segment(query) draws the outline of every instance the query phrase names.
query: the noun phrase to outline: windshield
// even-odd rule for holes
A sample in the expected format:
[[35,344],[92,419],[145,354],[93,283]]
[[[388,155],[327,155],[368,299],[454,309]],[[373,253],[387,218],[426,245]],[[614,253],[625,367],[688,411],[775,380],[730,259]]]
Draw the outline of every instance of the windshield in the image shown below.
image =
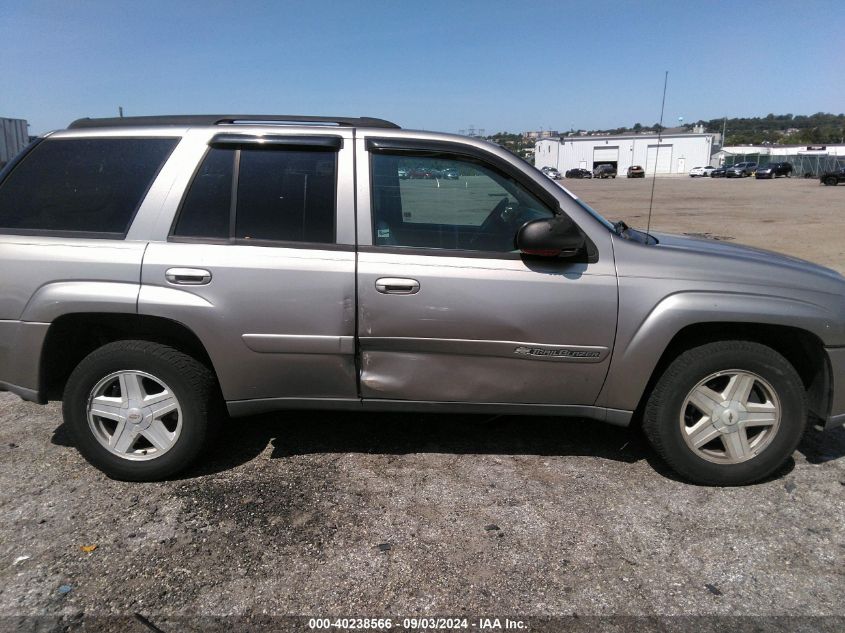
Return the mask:
[[645,244],[657,244],[658,240],[654,236],[649,233],[629,227],[625,223],[621,221],[613,223],[608,220],[598,212],[570,191],[564,188],[564,190],[573,200],[576,203],[609,230],[615,234],[625,239],[636,241]]
[[577,204],[607,228],[612,231],[617,231],[613,223],[612,223],[587,204],[570,192],[567,192],[574,200]]

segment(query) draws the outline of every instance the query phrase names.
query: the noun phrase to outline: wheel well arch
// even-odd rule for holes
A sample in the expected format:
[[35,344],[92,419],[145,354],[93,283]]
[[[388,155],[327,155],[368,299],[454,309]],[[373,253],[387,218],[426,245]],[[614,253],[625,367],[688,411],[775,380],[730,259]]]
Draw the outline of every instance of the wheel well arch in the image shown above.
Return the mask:
[[60,316],[52,322],[45,338],[40,357],[40,392],[45,400],[60,400],[67,380],[73,370],[83,358],[96,349],[110,342],[129,339],[150,341],[169,345],[192,356],[215,372],[212,362],[205,347],[195,333],[182,323],[163,317],[132,314],[110,313],[73,313]]
[[806,391],[809,410],[818,417],[825,418],[830,408],[831,382],[831,372],[822,341],[812,332],[793,326],[739,322],[705,322],[688,325],[678,331],[665,348],[652,372],[646,388],[637,408],[635,418],[640,418],[646,402],[657,381],[671,362],[684,351],[708,343],[727,340],[742,340],[755,342],[770,347],[785,357],[793,366],[800,377]]

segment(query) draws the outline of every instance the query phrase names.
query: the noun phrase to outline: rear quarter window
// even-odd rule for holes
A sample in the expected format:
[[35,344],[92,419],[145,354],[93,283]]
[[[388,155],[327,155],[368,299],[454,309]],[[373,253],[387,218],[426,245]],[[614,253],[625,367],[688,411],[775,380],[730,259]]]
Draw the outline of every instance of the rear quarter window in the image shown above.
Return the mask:
[[48,139],[35,146],[0,184],[0,233],[33,234],[78,234],[95,237],[124,237],[152,182],[178,142],[177,138],[158,139],[154,138],[87,138],[83,139]]

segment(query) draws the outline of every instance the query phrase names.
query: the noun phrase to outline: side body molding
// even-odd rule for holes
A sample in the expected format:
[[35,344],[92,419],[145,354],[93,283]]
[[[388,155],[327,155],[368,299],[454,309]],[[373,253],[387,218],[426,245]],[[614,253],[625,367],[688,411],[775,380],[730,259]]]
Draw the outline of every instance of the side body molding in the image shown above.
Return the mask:
[[607,379],[596,403],[597,406],[630,410],[635,409],[662,354],[677,333],[687,326],[703,323],[752,323],[795,327],[811,332],[823,340],[830,340],[835,316],[825,308],[811,302],[770,295],[735,292],[701,291],[676,293],[665,297],[641,320],[634,318],[637,302],[643,302],[634,288],[628,287],[626,293],[620,283],[620,314],[630,313],[628,319],[620,319],[620,326],[626,322],[631,324],[626,330],[620,327]]

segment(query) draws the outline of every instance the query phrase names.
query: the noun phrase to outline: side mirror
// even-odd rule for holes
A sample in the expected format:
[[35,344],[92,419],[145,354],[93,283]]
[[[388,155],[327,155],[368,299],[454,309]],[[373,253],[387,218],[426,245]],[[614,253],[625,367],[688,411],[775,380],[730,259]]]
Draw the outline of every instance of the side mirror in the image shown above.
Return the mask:
[[576,255],[586,245],[584,236],[575,224],[565,216],[555,216],[554,218],[529,221],[520,228],[515,239],[516,248],[526,255],[549,257],[564,257]]

